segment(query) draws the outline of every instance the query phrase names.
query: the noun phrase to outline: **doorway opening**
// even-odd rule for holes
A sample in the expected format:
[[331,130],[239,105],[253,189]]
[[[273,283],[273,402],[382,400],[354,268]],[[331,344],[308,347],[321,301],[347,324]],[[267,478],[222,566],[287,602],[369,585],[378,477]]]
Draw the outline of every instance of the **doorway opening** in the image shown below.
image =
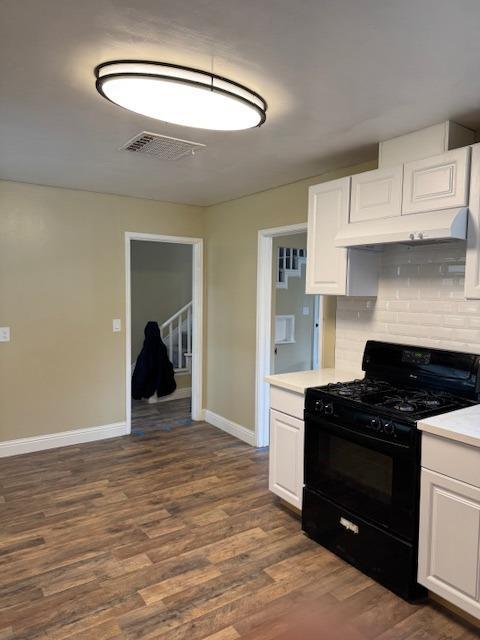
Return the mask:
[[260,230],[258,234],[257,283],[257,327],[255,425],[257,447],[269,446],[269,385],[264,378],[272,373],[280,373],[318,368],[322,360],[322,297],[305,294],[306,239],[307,223]]
[[271,373],[284,373],[318,368],[319,301],[319,296],[306,294],[306,261],[307,233],[303,232],[287,236],[277,236],[273,238],[272,264],[273,268],[272,287],[272,346]]
[[[154,422],[164,420],[202,419],[202,318],[203,286],[203,239],[149,234],[125,233],[126,293],[126,411],[128,430],[132,431],[132,415],[135,430],[140,422],[146,426],[154,426]],[[158,348],[162,354],[162,365],[155,380],[161,380],[155,391],[148,385],[143,388],[144,377],[140,376],[141,366],[148,357],[152,336],[155,355]],[[134,381],[143,380],[139,390],[137,383],[133,395],[142,399],[132,399],[132,378],[139,355],[138,365]],[[144,344],[146,333],[150,339]]]

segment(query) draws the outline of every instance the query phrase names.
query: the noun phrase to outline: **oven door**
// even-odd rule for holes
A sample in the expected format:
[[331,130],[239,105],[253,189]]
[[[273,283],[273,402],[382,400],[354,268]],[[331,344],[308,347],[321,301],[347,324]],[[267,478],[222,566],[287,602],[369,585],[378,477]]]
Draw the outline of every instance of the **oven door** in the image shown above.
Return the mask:
[[319,493],[355,514],[407,540],[414,540],[416,533],[418,483],[419,479],[418,447],[383,440],[365,432],[361,432],[331,423],[323,417],[311,417],[307,413],[305,439],[305,485],[310,489]]

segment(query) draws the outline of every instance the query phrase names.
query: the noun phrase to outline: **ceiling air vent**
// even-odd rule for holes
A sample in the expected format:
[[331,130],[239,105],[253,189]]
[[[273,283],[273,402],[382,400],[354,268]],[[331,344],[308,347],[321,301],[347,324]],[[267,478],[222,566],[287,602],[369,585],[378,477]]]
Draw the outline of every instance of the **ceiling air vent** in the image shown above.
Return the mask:
[[193,155],[198,151],[204,149],[206,145],[190,141],[184,140],[149,132],[141,132],[120,148],[124,150],[136,153],[147,154],[165,160],[173,161],[189,155]]

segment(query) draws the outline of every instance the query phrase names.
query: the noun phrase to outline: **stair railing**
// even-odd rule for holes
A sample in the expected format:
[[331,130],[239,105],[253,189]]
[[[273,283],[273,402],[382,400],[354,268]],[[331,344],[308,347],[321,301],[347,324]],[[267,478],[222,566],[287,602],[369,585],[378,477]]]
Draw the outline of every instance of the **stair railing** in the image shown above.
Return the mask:
[[289,277],[300,277],[301,273],[301,267],[306,264],[306,249],[301,248],[283,247],[278,247],[277,258],[277,280],[276,284],[277,288],[288,288],[288,281]]
[[191,370],[192,327],[192,301],[190,301],[167,320],[161,324],[160,329],[161,336],[167,347],[169,358],[174,366],[175,372],[186,372]]

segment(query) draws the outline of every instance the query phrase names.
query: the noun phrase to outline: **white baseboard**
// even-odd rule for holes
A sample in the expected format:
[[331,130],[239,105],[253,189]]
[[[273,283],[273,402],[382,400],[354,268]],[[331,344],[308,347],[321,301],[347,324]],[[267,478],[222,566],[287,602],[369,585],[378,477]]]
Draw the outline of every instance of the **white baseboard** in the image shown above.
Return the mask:
[[255,433],[251,430],[230,420],[207,409],[205,411],[205,421],[210,424],[247,443],[252,446],[255,446]]
[[183,388],[177,388],[173,393],[166,396],[158,397],[155,395],[148,399],[147,401],[149,404],[153,404],[158,403],[187,398],[190,398],[192,395],[192,391],[191,387],[187,387]]
[[73,430],[50,434],[35,436],[0,442],[0,458],[49,449],[89,442],[126,435],[129,433],[128,428],[125,422],[100,426]]

